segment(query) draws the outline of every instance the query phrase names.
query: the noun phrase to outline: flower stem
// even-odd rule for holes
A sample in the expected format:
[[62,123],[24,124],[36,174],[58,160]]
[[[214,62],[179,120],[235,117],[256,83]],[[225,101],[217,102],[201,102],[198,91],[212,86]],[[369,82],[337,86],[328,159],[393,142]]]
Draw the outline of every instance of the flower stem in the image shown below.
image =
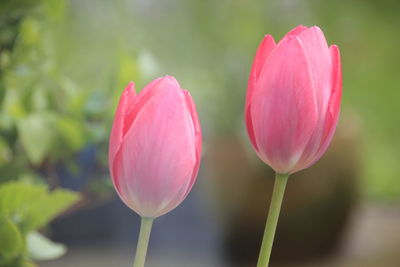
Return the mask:
[[139,237],[137,245],[136,253],[133,265],[133,267],[144,267],[150,235],[154,218],[150,218],[142,217],[141,219],[141,223]]
[[276,173],[274,187],[266,224],[261,248],[258,261],[257,267],[267,267],[269,264],[271,252],[272,248],[278,220],[286,186],[289,176],[288,174],[280,174]]

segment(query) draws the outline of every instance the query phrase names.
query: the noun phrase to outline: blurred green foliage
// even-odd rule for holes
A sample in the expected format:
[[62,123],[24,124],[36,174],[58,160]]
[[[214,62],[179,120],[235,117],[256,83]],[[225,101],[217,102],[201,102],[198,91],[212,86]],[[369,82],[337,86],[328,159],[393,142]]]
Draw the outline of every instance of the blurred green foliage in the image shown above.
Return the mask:
[[61,245],[53,243],[37,231],[42,228],[50,221],[67,208],[78,200],[78,195],[69,191],[59,189],[49,192],[46,185],[40,184],[32,184],[24,182],[8,182],[0,185],[0,266],[9,267],[33,266],[32,260],[37,260],[52,259],[60,256],[65,253],[65,248]]
[[[102,116],[105,112],[103,102],[110,102],[107,96],[98,91],[97,84],[89,86],[83,83],[76,82],[74,75],[69,73],[70,66],[68,60],[73,58],[78,61],[79,54],[65,53],[63,42],[69,47],[70,32],[68,28],[71,18],[66,14],[69,1],[42,0],[33,2],[37,5],[29,9],[19,12],[20,6],[14,5],[15,1],[3,1],[5,17],[9,16],[13,18],[15,13],[16,18],[1,21],[6,24],[12,22],[17,25],[14,29],[13,37],[5,41],[0,55],[1,59],[0,77],[1,81],[1,94],[0,162],[2,173],[2,179],[18,179],[24,173],[35,176],[45,173],[52,187],[58,185],[46,170],[53,168],[60,162],[67,164],[74,164],[73,155],[86,146],[106,139],[107,132]],[[103,86],[108,88],[110,84],[110,74]],[[1,28],[10,28],[6,25]],[[102,81],[101,76],[97,80]]]
[[57,46],[56,35],[57,25],[63,21],[64,14],[63,1],[50,1],[43,1],[20,20],[18,29],[13,46],[8,49],[2,51],[3,64],[1,70],[2,82],[4,93],[1,118],[3,143],[8,143],[4,148],[9,151],[1,153],[10,156],[3,159],[3,163],[24,165],[28,163],[39,167],[45,160],[49,160],[53,163],[64,157],[70,157],[72,153],[78,151],[85,144],[87,135],[81,117],[83,105],[84,92],[78,90],[73,81],[63,74],[62,65],[57,60]]
[[[43,166],[45,161],[52,163],[77,151],[84,145],[84,138],[79,121],[69,115],[68,107],[76,96],[68,85],[68,80],[59,73],[53,58],[55,42],[52,38],[53,25],[61,22],[65,10],[64,1],[45,0],[47,1],[1,1],[0,7],[0,164],[0,266],[9,267],[34,266],[33,260],[53,259],[66,253],[64,246],[52,242],[37,231],[78,200],[78,194],[59,189],[48,192],[47,185],[38,182],[43,175]],[[59,100],[70,91],[68,104]]]

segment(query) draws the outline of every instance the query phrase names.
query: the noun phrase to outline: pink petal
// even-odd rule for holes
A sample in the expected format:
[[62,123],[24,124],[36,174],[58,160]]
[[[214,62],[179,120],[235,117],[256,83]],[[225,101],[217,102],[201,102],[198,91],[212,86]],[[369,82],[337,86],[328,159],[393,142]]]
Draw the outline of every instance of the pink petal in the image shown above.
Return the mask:
[[137,114],[148,101],[156,92],[162,88],[159,83],[163,81],[167,80],[174,83],[179,85],[173,77],[169,76],[165,76],[154,80],[147,85],[143,89],[138,96],[136,94],[133,82],[130,82],[123,92],[118,105],[117,110],[115,115],[110,137],[109,150],[109,166],[112,166],[113,160],[118,150],[123,139],[127,132],[130,128]]
[[197,113],[195,104],[189,92],[184,90],[183,91],[188,109],[191,116],[191,123],[193,123],[195,132],[195,136],[196,156],[196,162],[192,175],[189,186],[186,193],[183,198],[184,199],[190,191],[196,179],[198,172],[200,164],[202,147],[202,135],[199,118],[198,117],[198,113]]
[[284,38],[288,36],[296,36],[298,35],[305,30],[308,29],[308,28],[302,25],[299,25],[286,34]]
[[115,155],[118,150],[123,139],[123,131],[125,118],[126,110],[133,106],[133,102],[136,97],[135,94],[135,86],[133,82],[130,82],[121,95],[119,103],[117,107],[111,132],[110,136],[109,149],[109,166],[112,166]]
[[302,43],[306,51],[306,55],[312,71],[313,84],[315,89],[319,116],[317,126],[302,154],[302,156],[297,165],[293,171],[298,171],[304,168],[309,162],[314,160],[315,155],[320,148],[324,135],[324,131],[326,120],[326,113],[328,109],[329,100],[331,96],[332,88],[332,62],[331,55],[322,31],[317,27],[312,27],[301,32],[298,36]]
[[120,177],[129,177],[129,179],[119,179],[116,186],[121,197],[127,205],[143,216],[152,217],[157,217],[177,206],[185,195],[192,182],[188,177],[192,177],[193,168],[196,163],[195,129],[191,115],[187,108],[185,97],[175,79],[165,76],[156,86],[157,88],[150,88],[151,91],[158,91],[148,101],[137,114],[134,122],[126,135],[120,150],[121,157],[119,162],[115,161],[114,170],[121,170]]
[[159,86],[159,84],[167,77],[161,77],[154,80],[144,87],[136,98],[134,102],[132,101],[128,107],[125,113],[125,117],[123,131],[123,135],[125,135],[130,128],[134,121],[138,113],[143,107],[144,103],[145,105],[151,97],[156,94],[155,90],[156,91],[163,87]]
[[340,107],[342,91],[342,79],[341,64],[339,48],[335,45],[330,46],[330,51],[332,58],[333,65],[332,72],[332,90],[327,113],[322,142],[320,147],[316,156],[309,166],[313,164],[322,157],[322,156],[326,151],[332,139],[336,129],[339,117],[340,111]]
[[266,35],[260,45],[257,51],[252,67],[250,74],[247,92],[246,97],[245,112],[246,122],[247,128],[251,143],[257,150],[254,136],[252,123],[251,116],[251,112],[249,112],[249,107],[252,96],[253,95],[254,87],[261,71],[263,65],[270,54],[276,45],[274,40],[271,35]]
[[331,56],[328,46],[323,33],[319,27],[314,26],[308,29],[302,31],[296,36],[300,39],[305,50],[305,53],[311,70],[312,80],[316,93],[317,104],[320,117],[324,118],[328,103],[331,92],[331,83],[332,85],[331,76],[332,63]]
[[265,63],[252,96],[250,109],[256,142],[259,156],[268,164],[273,167],[275,171],[283,173],[287,172],[295,165],[314,130],[318,120],[318,115],[314,89],[312,84],[310,67],[307,60],[304,48],[299,38],[295,36],[289,36],[279,43],[270,55]]
[[275,48],[276,44],[273,37],[270,35],[266,35],[261,43],[258,48],[256,54],[252,67],[251,73],[251,77],[255,80],[257,80],[261,71],[262,68],[266,60],[274,48]]

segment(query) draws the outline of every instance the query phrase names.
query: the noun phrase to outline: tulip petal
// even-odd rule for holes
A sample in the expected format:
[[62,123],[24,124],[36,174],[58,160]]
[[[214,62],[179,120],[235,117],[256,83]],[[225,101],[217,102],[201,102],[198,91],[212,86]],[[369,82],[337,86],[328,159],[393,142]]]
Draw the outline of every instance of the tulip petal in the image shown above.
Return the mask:
[[299,25],[287,33],[283,39],[288,36],[296,36],[298,35],[305,30],[309,29],[308,28],[302,25]]
[[274,167],[275,171],[282,173],[287,173],[297,162],[307,142],[315,129],[318,119],[317,106],[310,68],[302,43],[297,36],[288,36],[277,45],[270,55],[265,63],[254,90],[253,95],[250,100],[252,104],[250,108],[256,143],[258,147],[263,147],[263,151],[259,150],[258,154],[265,162]]
[[191,116],[191,123],[193,123],[195,132],[195,136],[196,156],[196,164],[193,170],[193,171],[189,186],[186,193],[183,198],[184,199],[190,191],[196,179],[198,172],[200,164],[201,155],[202,147],[202,135],[199,118],[198,117],[198,113],[197,113],[195,104],[189,92],[184,90],[183,91],[188,109]]
[[317,126],[302,154],[302,156],[294,170],[297,171],[305,167],[308,162],[312,161],[320,147],[320,145],[324,137],[324,130],[326,119],[326,113],[328,109],[329,100],[331,96],[332,86],[332,61],[330,52],[323,33],[319,27],[314,26],[301,32],[301,33],[296,36],[301,40],[306,53],[307,59],[310,65],[317,103],[318,111],[318,121]]
[[123,132],[125,120],[124,119],[124,115],[129,107],[133,106],[133,102],[136,97],[134,82],[130,82],[123,92],[120,98],[119,104],[118,104],[110,136],[109,151],[109,166],[112,166],[114,158],[118,150],[123,139]]
[[259,76],[263,66],[266,60],[274,48],[275,48],[276,44],[273,37],[270,35],[266,35],[258,48],[252,67],[251,73],[252,79],[253,77],[256,81],[257,80]]
[[312,80],[314,85],[317,102],[318,112],[318,122],[313,134],[310,138],[307,145],[304,149],[301,158],[293,171],[295,172],[304,168],[308,163],[314,159],[315,155],[319,149],[324,136],[324,130],[326,119],[326,113],[328,109],[329,100],[331,96],[332,86],[332,63],[331,54],[328,47],[323,33],[320,28],[315,26],[301,32],[297,37],[301,40],[306,52],[307,59],[310,65],[310,69],[312,70]]
[[314,159],[307,167],[313,164],[322,157],[322,156],[326,151],[332,139],[336,129],[339,117],[340,111],[340,107],[342,92],[342,79],[341,64],[339,48],[335,45],[330,46],[330,51],[332,58],[333,65],[332,72],[332,90],[331,95],[329,100],[329,104],[323,131],[323,137],[321,145]]
[[134,82],[130,82],[123,92],[120,99],[115,116],[112,128],[110,137],[109,152],[109,166],[112,166],[114,158],[118,150],[123,139],[133,122],[137,114],[148,100],[151,96],[155,94],[154,90],[149,89],[156,88],[154,89],[160,88],[157,84],[166,77],[161,77],[150,82],[142,91],[139,95],[136,95]]
[[257,51],[252,67],[250,74],[247,92],[246,97],[245,112],[247,129],[251,142],[255,149],[257,149],[256,143],[254,137],[252,122],[251,117],[251,112],[249,112],[250,99],[252,98],[254,87],[261,71],[263,65],[266,60],[276,45],[275,41],[271,35],[266,35],[260,45]]
[[332,62],[331,57],[328,46],[326,40],[322,31],[319,27],[315,26],[308,29],[301,31],[297,36],[302,42],[310,67],[315,90],[319,114],[320,114],[320,118],[324,118],[328,103],[331,92],[331,86],[332,82],[331,77]]
[[140,93],[134,100],[132,97],[130,105],[127,106],[124,116],[125,117],[123,131],[123,137],[127,133],[134,121],[138,113],[148,101],[149,99],[157,93],[156,91],[163,87],[157,86],[163,79],[166,79],[166,77],[161,77],[154,80],[144,87],[142,91]]
[[186,104],[185,97],[175,79],[169,76],[163,78],[153,88],[149,89],[152,95],[138,112],[133,123],[127,132],[120,150],[120,161],[115,161],[114,171],[121,171],[117,176],[130,178],[116,181],[116,187],[123,201],[142,216],[151,217],[157,217],[177,206],[192,182],[188,177],[192,177],[193,167],[196,163],[196,153],[194,124]]

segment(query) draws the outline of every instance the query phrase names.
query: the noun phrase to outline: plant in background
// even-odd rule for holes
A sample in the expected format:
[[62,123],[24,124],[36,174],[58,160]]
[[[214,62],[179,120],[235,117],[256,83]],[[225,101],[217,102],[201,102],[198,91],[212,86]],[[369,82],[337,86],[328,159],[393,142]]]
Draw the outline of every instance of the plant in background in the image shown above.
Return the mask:
[[81,150],[88,140],[90,135],[84,125],[84,99],[85,93],[80,91],[73,80],[66,75],[58,61],[58,57],[56,33],[57,28],[65,19],[66,1],[59,1],[45,0],[30,9],[20,21],[12,46],[1,54],[2,61],[1,74],[3,98],[1,104],[1,122],[0,137],[2,159],[2,179],[18,179],[23,173],[32,176],[42,176],[43,172],[52,188],[58,185],[54,169],[57,162],[72,158],[73,154]]
[[195,182],[198,172],[200,163],[202,139],[200,125],[194,103],[189,93],[181,88],[177,81],[171,75],[156,79],[146,86],[137,96],[132,82],[129,84],[122,94],[115,116],[110,138],[109,153],[109,168],[115,188],[124,203],[141,216],[142,220],[134,265],[134,267],[144,267],[148,243],[153,220],[177,207],[187,196]]
[[286,185],[289,175],[306,168],[317,162],[325,152],[334,134],[339,116],[342,87],[341,66],[338,46],[333,45],[329,48],[323,33],[318,27],[307,28],[303,26],[298,26],[287,34],[277,45],[272,36],[267,35],[262,42],[255,57],[249,80],[245,109],[248,134],[252,144],[258,156],[276,172],[275,184],[258,263],[258,267],[264,267],[268,266],[271,251],[275,232]]
[[90,143],[107,140],[105,136],[99,138],[98,129],[105,126],[98,127],[94,118],[99,115],[92,109],[93,101],[87,101],[90,95],[87,90],[81,90],[76,83],[67,73],[60,57],[60,27],[66,24],[67,18],[66,14],[68,1],[61,0],[25,1],[11,1],[7,0],[0,3],[0,152],[0,266],[15,267],[33,265],[32,260],[52,259],[62,255],[66,247],[52,242],[37,231],[45,227],[49,222],[79,199],[78,194],[66,190],[56,189],[59,185],[58,165],[72,166],[75,160],[74,155]]
[[23,267],[35,266],[32,260],[47,260],[57,258],[65,253],[65,246],[54,243],[48,239],[38,231],[46,226],[46,224],[77,201],[79,198],[77,194],[66,190],[57,189],[50,192],[48,190],[48,186],[43,184],[33,184],[21,181],[22,182],[9,182],[0,184],[0,266],[5,267]]

